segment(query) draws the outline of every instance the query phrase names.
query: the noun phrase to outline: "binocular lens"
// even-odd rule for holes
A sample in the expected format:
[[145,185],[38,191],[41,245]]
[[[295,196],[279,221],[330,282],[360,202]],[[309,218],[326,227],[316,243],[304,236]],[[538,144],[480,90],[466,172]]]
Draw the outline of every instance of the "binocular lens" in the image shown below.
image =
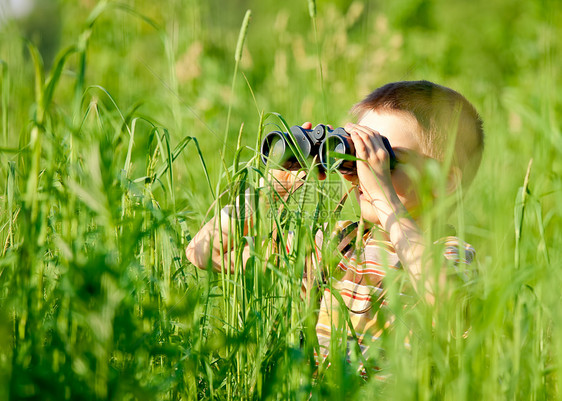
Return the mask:
[[[306,130],[299,126],[293,126],[291,129],[291,134],[279,131],[273,131],[267,134],[264,138],[261,147],[262,160],[264,164],[270,163],[273,168],[284,168],[290,170],[297,170],[301,168],[297,155],[293,149],[296,149],[302,159],[306,159],[312,155],[317,154],[317,149],[319,145],[319,140],[312,141],[313,135],[311,130]],[[318,129],[316,135],[323,136],[324,132]]]
[[285,141],[278,136],[273,136],[269,144],[269,151],[268,158],[274,163],[281,163],[283,158],[285,154]]
[[[325,139],[320,148],[320,160],[323,168],[328,171],[332,171],[338,169],[343,174],[355,174],[356,169],[354,161],[346,160],[336,154],[350,155],[354,155],[354,148],[349,136],[343,129],[339,128]],[[343,131],[338,133],[337,130]]]
[[329,136],[324,142],[321,147],[321,153],[320,158],[322,163],[325,168],[330,169],[336,169],[342,164],[343,160],[335,155],[333,154],[336,153],[345,154],[349,147],[346,140],[338,136]]
[[262,145],[261,154],[262,152],[262,160],[264,164],[271,163],[273,166],[282,164],[283,160],[286,156],[286,146],[285,139],[281,132],[273,131],[268,134],[264,139]]
[[272,131],[266,135],[266,136],[263,140],[261,147],[261,158],[264,165],[270,164],[271,168],[283,168],[291,170],[297,170],[300,166],[288,143],[290,139],[287,134],[279,131]]

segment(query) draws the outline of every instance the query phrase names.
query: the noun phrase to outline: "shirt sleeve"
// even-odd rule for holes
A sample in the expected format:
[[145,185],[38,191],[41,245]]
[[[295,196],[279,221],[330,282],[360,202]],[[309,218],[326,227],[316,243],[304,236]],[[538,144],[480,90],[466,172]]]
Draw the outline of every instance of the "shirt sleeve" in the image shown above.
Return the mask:
[[324,224],[322,229],[317,230],[314,237],[314,248],[312,254],[307,259],[307,264],[303,274],[303,288],[306,292],[311,286],[318,286],[320,281],[325,282],[327,273],[322,256],[325,241],[337,241],[337,252],[342,252],[343,248],[350,244],[351,240],[355,238],[357,224],[350,221],[337,221],[333,231],[330,233],[325,233],[328,224]]
[[466,282],[470,281],[474,273],[474,269],[471,265],[475,259],[476,253],[474,248],[469,244],[453,236],[449,236],[436,241],[435,243],[443,247],[443,255],[448,267],[452,269],[462,280]]

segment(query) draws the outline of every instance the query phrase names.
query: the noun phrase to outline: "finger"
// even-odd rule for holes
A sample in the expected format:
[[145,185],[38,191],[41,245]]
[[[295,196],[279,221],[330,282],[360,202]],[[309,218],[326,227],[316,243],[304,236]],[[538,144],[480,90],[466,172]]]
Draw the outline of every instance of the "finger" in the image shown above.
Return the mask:
[[296,180],[305,178],[307,174],[305,170],[299,170],[296,175]]
[[366,149],[370,160],[378,162],[384,160],[388,158],[388,153],[385,147],[383,142],[382,137],[379,133],[367,127],[361,126],[355,126],[353,130],[355,132],[361,137],[366,144]]
[[346,131],[356,138],[360,138],[363,143],[363,148],[360,144],[356,149],[356,156],[367,161],[367,162],[371,167],[375,167],[377,165],[386,165],[389,159],[389,155],[384,145],[381,135],[377,132],[368,127],[356,124],[348,123],[345,127]]
[[385,161],[389,158],[389,154],[380,135],[377,135],[377,136],[373,138],[373,141],[376,145],[376,149],[375,154],[377,158],[377,159]]
[[358,136],[364,141],[367,148],[372,147],[372,133],[360,127],[356,127],[353,131],[354,134]]
[[369,138],[369,145],[367,146],[368,152],[368,162],[372,167],[379,166],[387,168],[389,156],[379,136],[373,136]]
[[312,123],[310,122],[306,122],[302,124],[302,128],[307,129],[312,129]]
[[[362,132],[367,136],[370,144],[369,149],[369,153],[371,157],[375,160],[379,161],[383,161],[389,158],[388,152],[384,144],[383,138],[378,132],[371,130],[363,130]],[[365,136],[362,137],[365,138]]]
[[366,159],[370,156],[372,146],[369,133],[362,127],[355,124],[351,124],[347,123],[346,126],[346,130],[350,135],[353,141],[358,143],[356,147],[356,154],[361,158]]
[[366,144],[363,138],[357,133],[353,130],[352,129],[349,133],[355,148],[356,157],[360,159],[366,160],[368,156],[368,154]]
[[360,136],[364,141],[369,142],[371,141],[371,137],[378,134],[370,128],[355,124],[349,124],[347,125],[346,126],[346,131],[350,133],[352,132]]

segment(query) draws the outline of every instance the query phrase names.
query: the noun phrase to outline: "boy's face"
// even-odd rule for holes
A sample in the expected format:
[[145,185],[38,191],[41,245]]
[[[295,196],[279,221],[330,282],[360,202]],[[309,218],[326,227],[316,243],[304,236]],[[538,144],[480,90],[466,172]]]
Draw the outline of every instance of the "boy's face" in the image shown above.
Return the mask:
[[[421,145],[418,140],[421,136],[421,128],[413,116],[403,111],[370,110],[359,120],[358,124],[367,127],[388,139],[396,155],[398,163],[391,172],[391,178],[393,186],[401,202],[412,215],[416,217],[416,210],[419,205],[419,199],[416,192],[416,188],[407,173],[405,166],[408,165],[421,171],[428,158],[422,151]],[[377,224],[379,220],[375,207],[369,202],[357,187],[355,191],[360,207],[362,216],[364,220]],[[346,175],[346,179],[358,184],[358,177]]]

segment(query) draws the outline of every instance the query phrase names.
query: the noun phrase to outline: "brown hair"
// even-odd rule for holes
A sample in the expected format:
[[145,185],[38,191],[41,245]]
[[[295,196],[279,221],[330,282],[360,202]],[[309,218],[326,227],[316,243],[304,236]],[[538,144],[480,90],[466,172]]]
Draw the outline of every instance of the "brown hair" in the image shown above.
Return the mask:
[[452,164],[458,166],[462,172],[462,184],[466,187],[471,183],[478,169],[481,159],[484,143],[484,135],[481,119],[474,107],[459,93],[446,87],[427,81],[402,81],[387,84],[370,93],[365,99],[353,107],[352,112],[360,118],[370,110],[398,110],[408,112],[415,118],[422,129],[423,137],[419,138],[422,150],[426,155],[440,161],[444,161],[451,139],[455,137],[454,151]]

